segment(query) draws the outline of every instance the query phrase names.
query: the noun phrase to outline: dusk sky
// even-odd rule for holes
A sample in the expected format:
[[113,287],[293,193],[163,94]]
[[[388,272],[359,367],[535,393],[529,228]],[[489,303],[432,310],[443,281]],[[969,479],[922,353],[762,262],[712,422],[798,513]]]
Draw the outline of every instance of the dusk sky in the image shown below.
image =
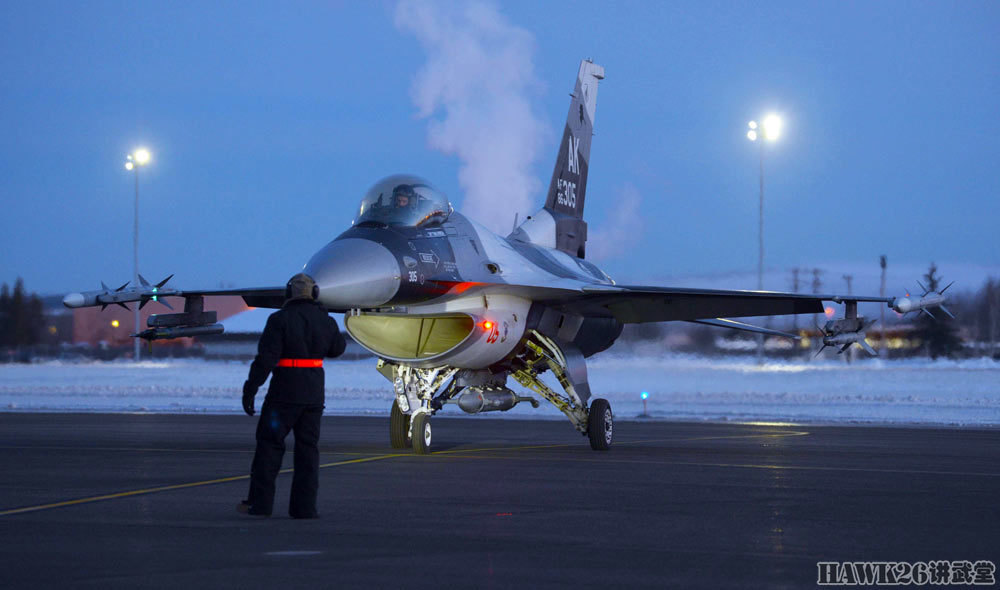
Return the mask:
[[127,152],[141,145],[152,151],[152,162],[140,172],[140,272],[153,281],[176,272],[176,288],[281,285],[317,250],[349,225],[362,195],[379,178],[397,172],[419,173],[447,193],[455,206],[489,227],[510,231],[516,206],[522,216],[542,205],[579,62],[588,57],[607,69],[599,93],[587,195],[588,253],[614,277],[634,282],[661,277],[754,271],[757,263],[758,148],[746,138],[747,122],[773,111],[784,117],[783,135],[764,150],[766,266],[773,270],[823,264],[874,267],[880,254],[901,265],[967,265],[1000,275],[1000,5],[996,2],[715,2],[287,3],[5,2],[0,15],[0,283],[23,277],[29,290],[55,294],[126,282],[132,274],[133,176],[123,168]]

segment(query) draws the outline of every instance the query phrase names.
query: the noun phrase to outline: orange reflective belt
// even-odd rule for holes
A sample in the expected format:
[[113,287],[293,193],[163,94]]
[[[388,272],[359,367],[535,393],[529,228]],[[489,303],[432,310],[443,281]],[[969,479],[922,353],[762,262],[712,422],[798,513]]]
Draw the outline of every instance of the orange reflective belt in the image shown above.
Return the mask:
[[278,361],[277,366],[280,367],[303,368],[321,368],[323,365],[323,359],[293,359],[283,358]]

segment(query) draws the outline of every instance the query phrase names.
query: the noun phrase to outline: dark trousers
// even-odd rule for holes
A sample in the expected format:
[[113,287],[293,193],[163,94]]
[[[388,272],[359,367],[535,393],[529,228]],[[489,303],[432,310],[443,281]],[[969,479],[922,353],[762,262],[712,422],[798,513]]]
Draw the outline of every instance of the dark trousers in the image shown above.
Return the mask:
[[282,403],[266,400],[261,408],[256,434],[256,450],[251,469],[250,489],[248,499],[253,514],[271,514],[273,508],[276,478],[280,470],[285,447],[284,441],[290,430],[294,432],[294,472],[288,513],[295,518],[307,518],[316,516],[319,459],[318,444],[323,406],[311,406]]

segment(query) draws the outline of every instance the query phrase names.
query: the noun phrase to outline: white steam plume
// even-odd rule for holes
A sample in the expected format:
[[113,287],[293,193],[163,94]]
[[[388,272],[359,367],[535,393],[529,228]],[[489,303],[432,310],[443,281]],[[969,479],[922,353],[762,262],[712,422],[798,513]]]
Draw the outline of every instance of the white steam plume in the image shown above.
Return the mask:
[[600,261],[617,257],[634,248],[640,242],[644,227],[641,212],[641,196],[636,187],[626,183],[619,191],[614,201],[616,204],[610,215],[604,218],[601,226],[588,228],[587,253],[589,260]]
[[511,227],[515,212],[523,219],[541,205],[534,197],[540,193],[541,183],[531,172],[548,129],[533,109],[529,97],[541,87],[534,75],[533,56],[535,45],[532,33],[510,23],[493,4],[482,2],[425,2],[402,0],[395,12],[395,27],[415,35],[427,54],[427,61],[415,77],[411,94],[421,117],[429,118],[428,139],[430,147],[460,158],[459,184],[467,192],[461,211],[498,233],[506,233]]

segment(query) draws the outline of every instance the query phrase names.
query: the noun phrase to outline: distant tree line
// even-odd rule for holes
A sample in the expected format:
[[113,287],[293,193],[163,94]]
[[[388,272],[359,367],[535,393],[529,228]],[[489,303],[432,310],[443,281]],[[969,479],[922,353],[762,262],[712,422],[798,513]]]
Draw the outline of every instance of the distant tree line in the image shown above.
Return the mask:
[[965,331],[973,346],[993,356],[1000,355],[997,347],[1000,342],[1000,278],[990,276],[978,291],[958,298],[958,311],[952,310],[957,317],[959,323]]
[[12,293],[8,284],[4,283],[0,289],[0,348],[14,348],[38,344],[45,322],[42,299],[35,293],[26,293],[22,278],[17,278]]

